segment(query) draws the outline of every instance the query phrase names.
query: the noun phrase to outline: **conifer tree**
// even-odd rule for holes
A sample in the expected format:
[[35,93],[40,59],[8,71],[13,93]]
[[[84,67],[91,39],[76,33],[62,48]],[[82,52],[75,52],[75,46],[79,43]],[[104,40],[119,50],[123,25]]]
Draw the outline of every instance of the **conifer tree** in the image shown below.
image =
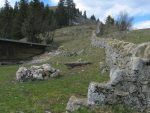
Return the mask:
[[20,39],[25,37],[26,38],[31,42],[38,42],[42,41],[38,38],[37,37],[38,35],[44,33],[44,34],[50,31],[54,31],[57,28],[63,27],[72,24],[72,20],[76,17],[77,14],[79,14],[79,8],[78,11],[75,7],[75,2],[74,4],[73,0],[60,0],[57,8],[55,11],[51,10],[50,9],[48,5],[45,6],[44,3],[39,0],[31,0],[29,3],[28,0],[21,0],[15,3],[15,4],[14,8],[10,6],[8,1],[6,0],[4,7],[0,8],[0,37],[5,38]]
[[109,26],[110,25],[114,25],[114,21],[115,22],[113,18],[109,15],[106,19],[106,20],[105,24]]
[[3,8],[1,8],[0,13],[0,27],[1,25],[0,30],[0,37],[5,38],[11,38],[11,29],[12,25],[13,13],[13,9],[10,5],[8,1],[9,0],[5,0],[5,4]]
[[87,18],[86,11],[85,10],[83,16],[86,20]]
[[25,35],[23,36],[28,38],[28,41],[33,42],[39,42],[36,38],[36,36],[39,32],[40,34],[42,21],[43,16],[42,15],[42,10],[44,9],[42,9],[44,6],[44,4],[38,0],[34,0],[30,2],[28,10],[27,14],[28,13],[27,17],[24,22],[22,28],[22,34]]
[[73,20],[73,18],[74,20],[77,15],[77,12],[75,6],[75,4],[73,0],[66,0],[64,4],[66,8],[67,12],[68,20],[69,25],[71,25]]
[[[27,17],[28,3],[28,1],[26,0],[20,0],[20,2],[18,4],[18,9],[19,9],[15,17],[14,16],[12,31],[12,37],[15,39],[19,39],[23,38],[23,35],[21,31],[22,25]],[[17,5],[16,7],[17,3],[15,6],[17,9]]]
[[58,8],[56,9],[55,16],[57,21],[58,27],[61,27],[69,25],[68,24],[68,18],[67,13],[64,6],[64,0],[60,0],[58,4]]
[[96,21],[96,19],[94,15],[92,15],[90,19]]

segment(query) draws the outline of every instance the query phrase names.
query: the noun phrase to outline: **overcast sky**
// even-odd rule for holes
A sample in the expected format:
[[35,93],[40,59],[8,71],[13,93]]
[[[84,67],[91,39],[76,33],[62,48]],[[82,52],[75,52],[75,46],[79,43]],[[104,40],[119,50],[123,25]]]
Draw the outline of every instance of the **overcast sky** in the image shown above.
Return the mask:
[[[142,29],[143,28],[150,28],[150,0],[74,0],[75,4],[76,2],[76,7],[80,9],[82,11],[86,10],[87,11],[87,15],[90,16],[93,14],[102,21],[106,20],[105,19],[108,15],[112,15],[115,19],[119,13],[119,12],[124,11],[129,12],[127,13],[131,14],[129,15],[134,17],[134,28]],[[44,0],[42,1],[46,3],[44,4],[48,4],[52,6],[58,5],[57,4],[59,0]],[[16,0],[8,0],[12,6],[14,4]],[[5,0],[0,0],[0,7],[2,7],[4,3]]]

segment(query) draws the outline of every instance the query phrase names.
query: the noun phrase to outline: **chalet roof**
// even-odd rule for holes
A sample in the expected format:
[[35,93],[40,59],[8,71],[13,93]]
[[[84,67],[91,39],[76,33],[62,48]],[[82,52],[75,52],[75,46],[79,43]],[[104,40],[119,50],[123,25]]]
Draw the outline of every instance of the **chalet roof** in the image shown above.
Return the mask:
[[26,42],[15,40],[10,39],[6,39],[0,38],[0,42],[7,42],[11,43],[22,44],[30,45],[33,46],[31,45],[35,46],[39,46],[48,47],[50,45],[36,43]]

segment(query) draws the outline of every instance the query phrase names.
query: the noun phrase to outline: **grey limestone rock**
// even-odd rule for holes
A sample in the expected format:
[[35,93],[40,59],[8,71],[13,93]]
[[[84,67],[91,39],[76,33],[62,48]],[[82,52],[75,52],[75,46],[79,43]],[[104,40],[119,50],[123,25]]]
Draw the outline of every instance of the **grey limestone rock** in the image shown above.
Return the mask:
[[87,107],[87,99],[79,99],[74,96],[71,96],[67,104],[66,110],[68,111],[66,112],[72,112],[79,109],[79,108],[83,107]]
[[22,81],[22,82],[30,80],[42,80],[50,78],[56,77],[60,75],[60,70],[58,69],[54,69],[53,66],[52,68],[50,64],[44,64],[40,66],[34,66],[34,65],[29,68],[24,67],[20,67],[16,73],[16,80],[18,81]]
[[106,58],[106,62],[107,64],[110,68],[110,81],[107,83],[93,83],[93,82],[89,85],[88,92],[88,104],[91,105],[103,105],[120,104],[124,104],[128,106],[129,108],[142,112],[148,112],[150,109],[149,110],[150,104],[150,43],[136,44],[120,41],[116,39],[106,38],[108,39],[99,38],[98,39],[94,33],[91,40],[91,42],[92,46],[96,47],[105,48]]

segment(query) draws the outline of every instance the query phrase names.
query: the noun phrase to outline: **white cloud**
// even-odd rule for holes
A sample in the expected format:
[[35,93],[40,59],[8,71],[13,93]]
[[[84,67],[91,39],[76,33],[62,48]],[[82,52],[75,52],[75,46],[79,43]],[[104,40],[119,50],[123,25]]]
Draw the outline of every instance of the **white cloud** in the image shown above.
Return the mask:
[[[87,13],[88,17],[89,17],[93,14],[102,21],[105,21],[105,19],[108,15],[112,15],[113,17],[117,17],[117,16],[121,11],[125,11],[128,12],[129,15],[134,17],[135,15],[138,19],[138,16],[150,15],[150,0],[74,0],[75,4],[76,2],[76,7],[80,9],[81,11],[85,11],[86,9]],[[142,28],[150,28],[150,21],[143,21],[145,22],[135,23],[134,27],[135,29],[135,27],[139,29]],[[56,2],[56,3],[60,0],[51,0]]]
[[0,0],[0,7],[2,7],[4,5],[5,1],[6,0]]
[[48,1],[54,5],[57,5],[59,1],[60,0],[50,0]]
[[[80,9],[81,11],[85,11],[86,9],[87,13],[88,17],[89,17],[94,14],[94,15],[102,21],[107,17],[105,16],[112,15],[114,17],[118,17],[116,16],[120,13],[118,12],[124,11],[128,12],[130,15],[131,16],[143,16],[149,14],[150,16],[150,0],[74,0],[75,4],[76,2],[76,7]],[[51,3],[57,5],[57,3],[60,1],[58,0],[49,0],[50,2]],[[12,6],[13,5],[16,3],[14,2],[19,0],[8,0]],[[5,1],[6,0],[0,0],[0,7],[2,7]],[[138,22],[135,26],[138,24],[139,24]],[[43,1],[45,0],[40,0]],[[144,23],[143,25],[145,25]]]
[[150,28],[150,19],[149,21],[145,21],[137,23],[132,27],[135,29],[139,29]]
[[[14,6],[16,1],[20,1],[18,0],[8,0],[8,1],[12,7],[13,6]],[[0,0],[0,7],[3,7],[5,3],[5,0]]]
[[[83,11],[86,10],[89,17],[93,14],[102,21],[105,21],[105,19],[108,15],[112,15],[113,17],[117,17],[117,16],[121,11],[125,11],[128,12],[129,15],[135,17],[147,15],[147,14],[150,15],[150,1],[148,0],[85,0],[74,0],[74,1],[79,9]],[[135,26],[139,29],[140,28],[146,28],[150,25],[148,21],[143,22],[139,23],[138,22]]]
[[150,7],[150,1],[148,0],[91,0],[93,1],[89,0],[84,1],[82,0],[74,0],[74,1],[77,5],[77,7],[81,9],[83,12],[83,10],[87,10],[88,16],[91,16],[93,13],[97,16],[95,17],[102,19],[100,20],[104,20],[105,17],[109,15],[111,15],[115,17],[120,13],[118,12],[125,11],[126,11],[132,16],[140,15],[149,14],[150,12],[149,13]]
[[[99,19],[104,20],[105,17],[109,15],[115,16],[114,17],[118,15],[119,12],[123,11],[127,11],[132,16],[141,15],[150,14],[150,1],[148,0],[74,0],[74,1],[76,4],[77,8],[78,8],[83,11],[85,10],[87,11],[87,15],[90,16],[93,14],[98,18],[101,18]],[[49,0],[50,2],[51,3],[57,5],[57,3],[60,1],[58,0]],[[14,2],[19,0],[8,0],[12,6],[13,5],[16,3]],[[5,1],[6,0],[0,0],[0,7],[2,7]],[[45,0],[40,0],[43,1]]]

